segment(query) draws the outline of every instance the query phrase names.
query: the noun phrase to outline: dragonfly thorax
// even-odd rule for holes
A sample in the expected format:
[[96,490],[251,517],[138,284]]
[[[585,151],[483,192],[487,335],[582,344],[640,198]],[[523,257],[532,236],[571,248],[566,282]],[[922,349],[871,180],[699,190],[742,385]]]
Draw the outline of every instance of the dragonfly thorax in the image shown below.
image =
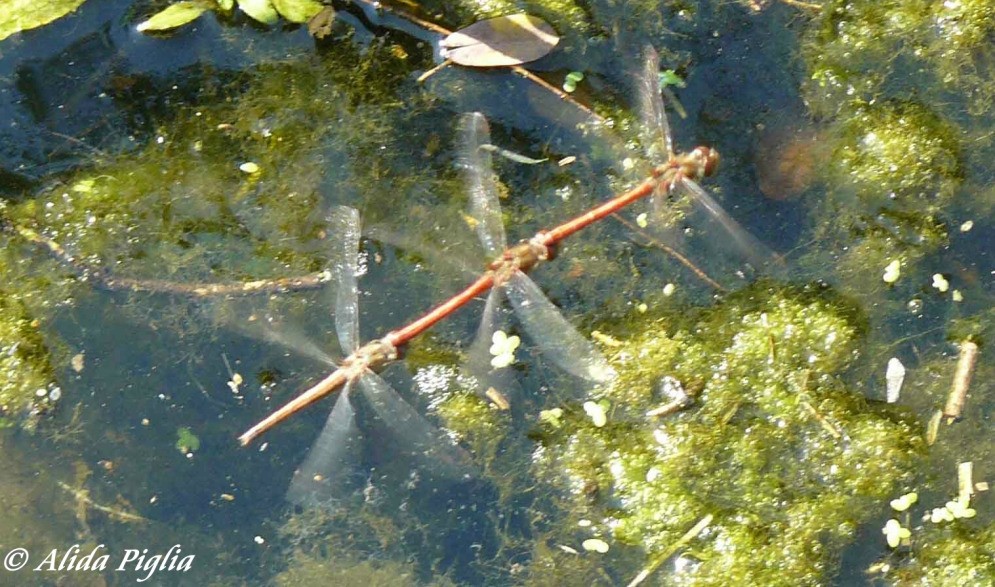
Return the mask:
[[506,282],[516,270],[527,273],[538,264],[553,257],[553,250],[542,242],[542,234],[530,239],[524,240],[504,251],[502,255],[488,265],[488,269],[494,273],[496,282]]
[[375,370],[388,363],[398,359],[398,348],[385,339],[381,339],[370,342],[358,349],[343,361],[342,368],[346,370],[355,371],[357,376],[363,371],[368,370]]

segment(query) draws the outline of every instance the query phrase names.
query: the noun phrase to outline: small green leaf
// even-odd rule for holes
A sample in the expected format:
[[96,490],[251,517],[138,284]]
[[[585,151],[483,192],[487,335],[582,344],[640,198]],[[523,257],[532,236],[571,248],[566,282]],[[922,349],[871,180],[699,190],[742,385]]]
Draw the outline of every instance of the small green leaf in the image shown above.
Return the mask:
[[234,6],[234,0],[216,0],[217,5],[222,11],[229,12],[233,10]]
[[661,89],[665,88],[668,86],[674,86],[680,88],[684,88],[686,85],[683,79],[672,70],[665,70],[659,73],[659,82]]
[[315,0],[272,0],[274,6],[281,16],[288,21],[295,23],[304,23],[323,9],[323,5],[319,2]]
[[189,454],[197,451],[200,447],[200,441],[198,437],[191,432],[190,428],[182,427],[177,430],[178,439],[175,446],[182,454]]
[[141,23],[137,27],[138,32],[167,30],[179,27],[193,21],[210,8],[205,2],[193,1],[184,1],[173,4]]
[[270,25],[274,24],[279,20],[279,15],[270,0],[239,0],[238,3],[240,9],[253,19],[263,24]]

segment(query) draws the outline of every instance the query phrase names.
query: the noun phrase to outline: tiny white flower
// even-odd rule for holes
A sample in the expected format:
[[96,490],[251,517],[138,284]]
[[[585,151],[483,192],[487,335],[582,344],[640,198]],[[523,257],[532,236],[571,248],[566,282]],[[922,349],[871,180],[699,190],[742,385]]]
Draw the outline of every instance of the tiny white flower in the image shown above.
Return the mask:
[[603,407],[599,404],[593,401],[589,401],[582,404],[585,411],[591,419],[595,427],[599,428],[605,426],[607,422],[607,416]]
[[603,554],[609,551],[609,545],[605,541],[595,538],[584,540],[582,544],[584,550],[596,552]]
[[491,360],[491,365],[495,368],[501,368],[506,367],[515,362],[514,353],[520,344],[520,339],[517,335],[509,337],[504,331],[496,331],[492,336],[492,344],[489,351],[493,356]]
[[892,260],[887,266],[883,275],[883,280],[887,283],[891,284],[896,282],[900,276],[901,263],[897,260]]
[[955,500],[947,502],[945,508],[955,519],[968,518],[972,518],[976,515],[976,511],[972,508],[968,507],[968,505]]
[[903,539],[907,539],[912,535],[909,529],[902,527],[901,523],[895,519],[889,519],[881,533],[885,534],[888,545],[892,548],[897,548]]
[[563,410],[560,408],[554,408],[549,410],[542,410],[539,416],[539,420],[552,426],[557,428],[562,425]]
[[917,502],[918,497],[916,492],[910,492],[890,502],[891,507],[896,511],[901,512],[905,511],[912,505]]
[[941,274],[937,273],[932,276],[932,286],[940,292],[945,293],[949,288],[949,283],[945,277]]

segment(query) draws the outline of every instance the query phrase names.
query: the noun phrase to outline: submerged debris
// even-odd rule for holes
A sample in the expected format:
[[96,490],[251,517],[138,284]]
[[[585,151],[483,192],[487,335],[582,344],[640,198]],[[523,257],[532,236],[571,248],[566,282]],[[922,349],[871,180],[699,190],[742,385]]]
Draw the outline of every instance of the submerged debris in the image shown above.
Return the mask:
[[967,395],[978,359],[979,349],[978,345],[972,341],[968,340],[962,343],[957,366],[951,391],[947,399],[943,412],[948,424],[961,417]]

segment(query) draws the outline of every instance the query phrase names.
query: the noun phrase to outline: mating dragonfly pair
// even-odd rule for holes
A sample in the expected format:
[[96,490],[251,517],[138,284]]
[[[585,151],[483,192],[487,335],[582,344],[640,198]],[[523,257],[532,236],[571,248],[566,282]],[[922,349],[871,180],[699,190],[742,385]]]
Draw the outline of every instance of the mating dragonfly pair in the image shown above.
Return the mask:
[[489,128],[482,114],[467,114],[462,121],[463,145],[459,162],[470,196],[469,213],[486,253],[493,259],[483,276],[463,292],[405,328],[359,347],[358,291],[360,223],[358,212],[350,208],[338,207],[328,215],[329,233],[336,237],[332,258],[336,289],[335,324],[342,351],[349,354],[329,376],[239,437],[243,444],[307,405],[343,386],[323,430],[295,478],[288,495],[296,503],[319,503],[331,497],[330,491],[359,435],[352,395],[357,387],[378,418],[389,424],[399,446],[413,458],[432,461],[434,474],[460,478],[468,469],[466,455],[393,390],[376,372],[398,357],[398,347],[482,293],[490,290],[477,334],[469,350],[468,370],[480,383],[481,392],[491,389],[496,373],[486,352],[497,329],[501,294],[507,296],[526,334],[547,358],[568,373],[594,383],[607,383],[615,374],[601,353],[563,317],[526,273],[550,256],[551,247],[567,236],[645,196],[652,194],[656,211],[662,210],[667,195],[683,194],[712,221],[718,223],[742,258],[757,268],[777,259],[720,207],[696,181],[713,174],[719,158],[713,150],[702,146],[687,154],[675,154],[658,83],[659,63],[654,50],[644,52],[642,70],[637,87],[638,107],[643,123],[643,144],[650,149],[662,150],[668,159],[653,170],[652,177],[637,188],[555,228],[508,248],[491,166]]

